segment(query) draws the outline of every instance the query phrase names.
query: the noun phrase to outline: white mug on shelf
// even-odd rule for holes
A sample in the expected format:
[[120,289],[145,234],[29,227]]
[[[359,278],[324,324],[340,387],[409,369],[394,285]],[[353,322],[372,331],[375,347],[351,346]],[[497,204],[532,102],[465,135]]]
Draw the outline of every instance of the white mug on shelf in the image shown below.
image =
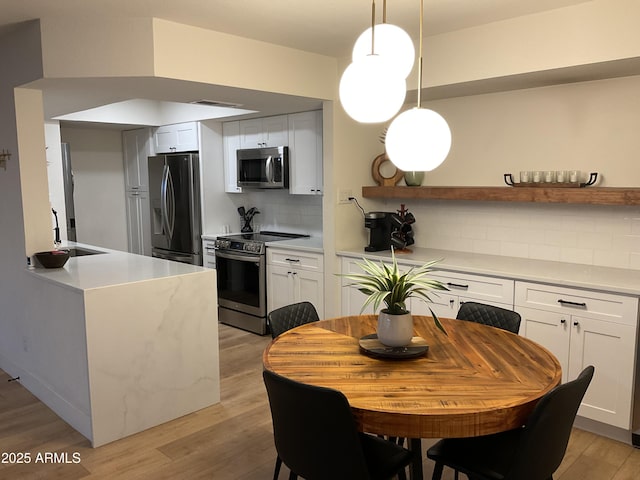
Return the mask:
[[580,171],[578,170],[573,170],[569,172],[569,179],[570,183],[579,183],[580,181]]
[[569,171],[559,170],[557,171],[556,172],[556,181],[559,183],[565,183],[569,182]]
[[532,180],[534,183],[538,183],[542,182],[543,176],[541,171],[534,171],[532,176]]
[[554,171],[545,171],[543,176],[544,180],[544,183],[555,183],[556,179],[556,172]]

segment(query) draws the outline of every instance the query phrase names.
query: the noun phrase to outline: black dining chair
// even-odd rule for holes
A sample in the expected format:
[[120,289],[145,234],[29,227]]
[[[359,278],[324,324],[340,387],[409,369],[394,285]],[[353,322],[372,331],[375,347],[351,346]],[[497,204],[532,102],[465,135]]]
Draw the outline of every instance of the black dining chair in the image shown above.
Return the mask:
[[518,333],[521,321],[521,316],[515,311],[476,302],[467,301],[462,304],[456,317],[456,319],[470,321],[499,328],[509,331],[516,334]]
[[275,338],[282,333],[288,330],[303,324],[314,322],[319,320],[318,314],[313,304],[307,301],[303,301],[278,308],[268,313],[267,317],[271,332],[272,338]]
[[523,427],[500,433],[478,437],[442,439],[427,450],[427,457],[436,461],[432,480],[441,480],[444,465],[453,468],[456,472],[456,479],[460,471],[473,480],[553,480],[553,475],[563,460],[577,411],[594,374],[594,366],[587,366],[576,379],[556,387],[541,398]]
[[289,479],[294,480],[299,476],[307,480],[386,480],[399,474],[404,479],[405,467],[412,461],[413,453],[402,447],[379,437],[359,432],[348,401],[340,391],[328,388],[303,384],[266,370],[263,374],[271,411],[275,444],[278,455],[291,472]]

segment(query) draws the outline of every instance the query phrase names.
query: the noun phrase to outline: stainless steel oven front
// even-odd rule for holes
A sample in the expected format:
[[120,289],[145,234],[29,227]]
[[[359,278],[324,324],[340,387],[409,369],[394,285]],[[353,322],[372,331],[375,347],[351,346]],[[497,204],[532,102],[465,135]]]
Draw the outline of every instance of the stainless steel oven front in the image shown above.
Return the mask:
[[218,313],[220,322],[263,335],[268,333],[266,317],[266,255],[262,253],[249,253],[245,251],[224,250],[218,248],[215,252],[218,290]]

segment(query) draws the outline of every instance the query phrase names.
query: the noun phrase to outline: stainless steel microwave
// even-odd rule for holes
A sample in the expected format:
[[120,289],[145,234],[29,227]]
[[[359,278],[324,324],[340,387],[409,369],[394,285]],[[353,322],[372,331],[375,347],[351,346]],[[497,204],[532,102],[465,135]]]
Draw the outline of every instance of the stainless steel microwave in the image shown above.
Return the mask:
[[279,147],[269,147],[237,150],[237,183],[239,187],[248,188],[275,189],[284,189],[289,187],[289,172],[288,147],[284,146]]

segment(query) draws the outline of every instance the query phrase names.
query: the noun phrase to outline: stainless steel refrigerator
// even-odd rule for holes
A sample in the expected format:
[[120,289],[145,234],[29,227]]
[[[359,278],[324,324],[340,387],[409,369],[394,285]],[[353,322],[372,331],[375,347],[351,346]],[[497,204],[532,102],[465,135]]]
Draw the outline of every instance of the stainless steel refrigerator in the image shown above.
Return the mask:
[[199,158],[198,153],[184,153],[153,156],[148,158],[149,186],[149,194],[151,214],[151,228],[152,256],[202,266]]

